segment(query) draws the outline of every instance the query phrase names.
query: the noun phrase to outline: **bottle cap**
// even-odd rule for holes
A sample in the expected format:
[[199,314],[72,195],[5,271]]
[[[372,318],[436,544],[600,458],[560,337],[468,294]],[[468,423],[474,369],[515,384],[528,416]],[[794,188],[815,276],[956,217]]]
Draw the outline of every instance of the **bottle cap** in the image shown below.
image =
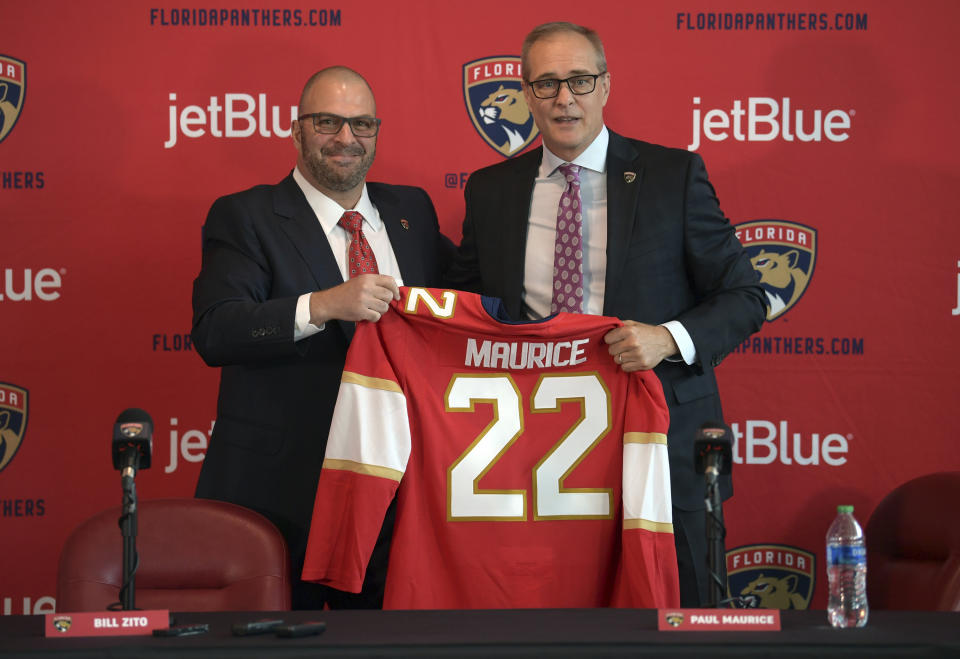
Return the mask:
[[837,512],[843,514],[843,513],[852,514],[854,510],[854,505],[837,505]]

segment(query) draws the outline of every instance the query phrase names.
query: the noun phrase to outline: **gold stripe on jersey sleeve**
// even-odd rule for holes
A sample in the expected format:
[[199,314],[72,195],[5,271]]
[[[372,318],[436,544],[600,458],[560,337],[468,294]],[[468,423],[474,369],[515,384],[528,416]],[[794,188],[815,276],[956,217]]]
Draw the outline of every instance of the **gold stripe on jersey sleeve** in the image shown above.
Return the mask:
[[623,529],[641,529],[653,532],[662,533],[673,533],[673,523],[658,522],[642,519],[625,519],[623,525]]
[[399,393],[403,393],[399,385],[393,381],[384,379],[365,376],[349,371],[344,371],[341,380],[344,383],[352,383],[366,388],[384,390]]
[[341,470],[393,480],[398,482],[402,480],[403,472],[385,467],[360,463],[354,461],[328,458],[324,460],[322,467],[324,469]]
[[628,432],[623,434],[623,444],[633,443],[640,444],[658,444],[667,445],[667,436],[662,433]]

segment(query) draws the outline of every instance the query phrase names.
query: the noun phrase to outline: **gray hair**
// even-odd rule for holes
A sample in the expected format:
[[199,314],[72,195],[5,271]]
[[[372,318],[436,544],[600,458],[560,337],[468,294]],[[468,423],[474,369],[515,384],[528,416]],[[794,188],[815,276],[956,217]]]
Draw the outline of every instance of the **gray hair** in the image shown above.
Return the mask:
[[581,35],[587,39],[596,51],[598,72],[603,72],[607,70],[605,55],[602,42],[597,32],[590,28],[569,22],[558,21],[543,24],[536,27],[525,37],[522,46],[521,63],[524,79],[528,80],[526,76],[529,60],[529,51],[535,42],[559,33],[570,32]]

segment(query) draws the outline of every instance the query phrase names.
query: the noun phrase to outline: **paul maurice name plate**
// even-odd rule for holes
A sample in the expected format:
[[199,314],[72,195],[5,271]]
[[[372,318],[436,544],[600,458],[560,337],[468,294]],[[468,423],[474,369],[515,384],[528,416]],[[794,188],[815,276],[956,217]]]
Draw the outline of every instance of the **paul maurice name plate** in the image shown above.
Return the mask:
[[658,614],[658,629],[662,631],[777,631],[781,630],[779,609],[659,609]]

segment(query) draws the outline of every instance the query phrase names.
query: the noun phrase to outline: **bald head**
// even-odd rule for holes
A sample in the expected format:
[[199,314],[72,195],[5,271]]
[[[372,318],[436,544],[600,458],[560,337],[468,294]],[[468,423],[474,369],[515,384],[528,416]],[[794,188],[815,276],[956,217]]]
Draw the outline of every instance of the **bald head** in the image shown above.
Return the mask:
[[345,87],[360,84],[366,89],[373,105],[372,115],[375,115],[375,102],[372,89],[367,81],[357,72],[345,66],[337,65],[322,69],[311,76],[304,86],[299,102],[299,110],[301,114],[310,111],[305,109],[312,92],[317,85],[322,83],[326,85],[337,87]]
[[[362,194],[366,174],[373,163],[376,151],[377,135],[356,136],[349,120],[363,118],[375,121],[376,107],[372,90],[364,78],[348,67],[336,66],[321,70],[312,76],[305,85],[299,105],[299,117],[292,122],[292,138],[298,153],[298,169],[312,186],[347,209],[354,207]],[[340,127],[336,132],[318,128],[317,120],[325,116],[327,122],[339,123]]]

